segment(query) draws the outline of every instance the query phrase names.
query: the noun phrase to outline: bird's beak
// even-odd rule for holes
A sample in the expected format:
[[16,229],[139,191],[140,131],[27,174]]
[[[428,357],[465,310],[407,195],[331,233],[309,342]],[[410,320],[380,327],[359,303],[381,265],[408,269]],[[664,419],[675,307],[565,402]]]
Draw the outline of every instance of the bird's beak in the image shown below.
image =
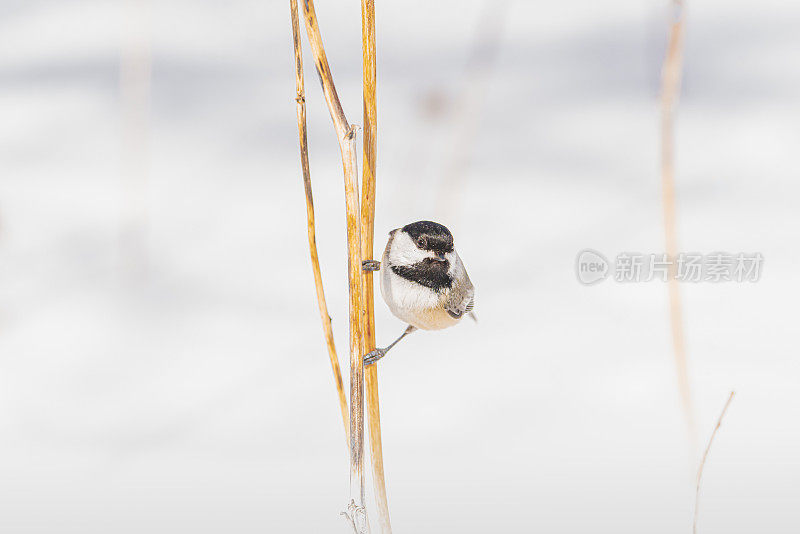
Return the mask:
[[435,252],[436,257],[434,259],[437,261],[443,262],[447,261],[445,257],[445,253],[441,252]]

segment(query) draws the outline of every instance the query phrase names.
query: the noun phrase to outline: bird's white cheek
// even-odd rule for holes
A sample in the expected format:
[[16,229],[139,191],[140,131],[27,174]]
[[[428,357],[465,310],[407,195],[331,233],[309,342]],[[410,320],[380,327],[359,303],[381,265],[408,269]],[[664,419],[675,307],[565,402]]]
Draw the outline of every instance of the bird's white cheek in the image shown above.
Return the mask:
[[394,265],[411,265],[422,261],[429,256],[427,251],[420,250],[412,240],[409,235],[404,232],[397,232],[393,241],[389,256],[390,262]]

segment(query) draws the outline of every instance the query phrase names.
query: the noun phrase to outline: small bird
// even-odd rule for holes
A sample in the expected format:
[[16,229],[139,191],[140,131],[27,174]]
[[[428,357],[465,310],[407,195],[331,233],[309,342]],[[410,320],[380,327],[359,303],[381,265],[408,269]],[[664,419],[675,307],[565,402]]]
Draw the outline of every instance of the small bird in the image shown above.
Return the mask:
[[430,221],[419,221],[391,231],[390,236],[380,263],[372,261],[364,262],[364,270],[381,270],[380,284],[383,298],[394,315],[409,324],[404,333],[386,348],[377,348],[364,356],[364,365],[371,365],[380,359],[403,338],[417,329],[430,330],[439,330],[455,325],[467,314],[474,318],[474,288],[459,255],[454,248],[453,235],[444,225]]

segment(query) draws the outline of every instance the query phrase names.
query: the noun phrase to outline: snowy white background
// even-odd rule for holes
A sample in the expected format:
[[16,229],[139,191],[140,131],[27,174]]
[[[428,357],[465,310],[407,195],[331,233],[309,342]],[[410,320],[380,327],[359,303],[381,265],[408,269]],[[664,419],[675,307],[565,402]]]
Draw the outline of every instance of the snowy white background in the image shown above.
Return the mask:
[[[339,515],[348,495],[347,453],[315,302],[305,234],[305,211],[298,156],[288,1],[152,1],[147,21],[153,64],[146,181],[139,185],[146,209],[135,240],[121,238],[128,200],[123,180],[120,54],[130,11],[123,2],[4,0],[0,2],[0,531],[10,533],[347,532]],[[379,116],[377,250],[389,230],[416,219],[435,218],[450,226],[477,289],[479,324],[412,336],[379,365],[385,462],[395,532],[512,532],[648,534],[690,532],[697,450],[692,452],[680,405],[669,334],[666,286],[660,283],[579,285],[574,274],[575,253],[590,246],[612,257],[623,251],[662,252],[657,93],[668,15],[664,2],[512,2],[478,124],[478,141],[460,185],[454,211],[440,203],[441,178],[454,139],[464,68],[481,14],[478,1],[378,2]],[[688,2],[685,79],[676,129],[679,247],[686,251],[760,252],[766,257],[762,280],[755,284],[683,284],[689,366],[700,440],[704,445],[730,389],[738,391],[706,466],[699,531],[710,534],[800,532],[800,365],[797,352],[800,141],[800,6],[784,1],[749,2]],[[347,351],[343,197],[338,150],[313,69],[307,69],[311,161],[324,277],[342,363]],[[361,123],[359,2],[317,0],[317,11],[334,75],[350,122]],[[378,343],[392,340],[404,327],[378,301]]]

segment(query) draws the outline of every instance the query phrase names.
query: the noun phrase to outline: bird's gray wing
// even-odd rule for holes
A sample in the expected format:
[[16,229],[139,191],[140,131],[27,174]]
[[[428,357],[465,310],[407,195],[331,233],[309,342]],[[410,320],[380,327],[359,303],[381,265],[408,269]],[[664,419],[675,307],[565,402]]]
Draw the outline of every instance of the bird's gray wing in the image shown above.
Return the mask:
[[464,275],[459,282],[452,286],[445,302],[445,308],[448,314],[455,319],[461,319],[463,315],[471,313],[474,307],[474,288],[470,280],[464,270]]

